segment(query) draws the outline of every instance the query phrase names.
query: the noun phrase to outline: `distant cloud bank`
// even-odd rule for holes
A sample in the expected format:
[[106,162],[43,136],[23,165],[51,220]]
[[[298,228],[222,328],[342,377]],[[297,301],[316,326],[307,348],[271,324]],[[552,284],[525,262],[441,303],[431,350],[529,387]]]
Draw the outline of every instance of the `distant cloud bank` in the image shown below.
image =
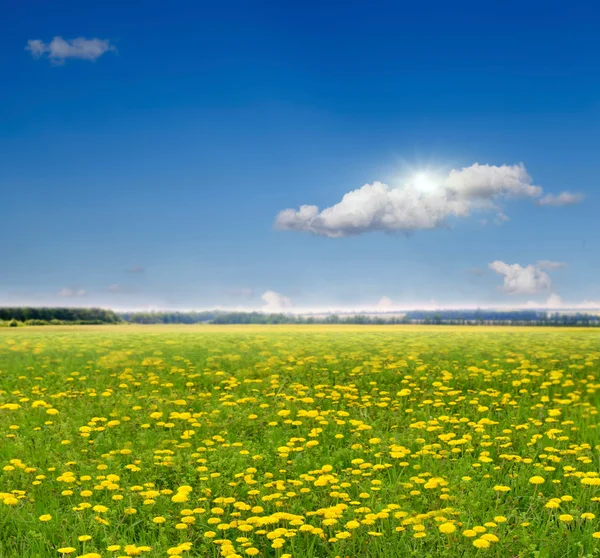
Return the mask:
[[116,48],[109,40],[93,38],[87,39],[82,37],[66,40],[59,36],[55,36],[50,42],[46,43],[40,39],[29,40],[25,49],[36,59],[46,57],[54,64],[61,65],[68,59],[78,59],[91,61],[95,61],[107,52],[117,52]]
[[276,216],[275,225],[276,229],[300,231],[334,238],[361,234],[374,231],[395,232],[410,232],[447,226],[449,218],[468,218],[475,212],[495,212],[497,225],[509,219],[502,211],[502,202],[523,198],[537,201],[537,205],[570,205],[582,200],[582,195],[564,192],[556,196],[549,194],[542,197],[543,188],[534,184],[523,164],[496,166],[476,163],[460,170],[453,169],[444,177],[430,177],[416,176],[402,188],[393,188],[381,182],[373,182],[345,194],[340,202],[321,211],[316,205],[303,205],[298,209],[285,209]]

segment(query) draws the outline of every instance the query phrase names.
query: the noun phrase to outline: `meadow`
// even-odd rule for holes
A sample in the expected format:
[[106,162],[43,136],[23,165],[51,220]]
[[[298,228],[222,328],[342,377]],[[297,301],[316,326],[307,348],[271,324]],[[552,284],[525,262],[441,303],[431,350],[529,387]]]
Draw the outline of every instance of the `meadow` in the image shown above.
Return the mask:
[[0,557],[76,557],[175,556],[301,558],[352,557],[555,557],[600,556],[600,331],[587,329],[384,326],[76,326],[51,328],[5,328],[0,334]]

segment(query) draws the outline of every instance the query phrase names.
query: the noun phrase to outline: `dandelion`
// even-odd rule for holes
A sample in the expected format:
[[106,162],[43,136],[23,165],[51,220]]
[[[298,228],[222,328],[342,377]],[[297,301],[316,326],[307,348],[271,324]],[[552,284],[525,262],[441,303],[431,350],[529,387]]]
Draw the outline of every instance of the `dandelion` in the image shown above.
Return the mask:
[[439,531],[442,533],[446,534],[450,534],[456,531],[456,527],[451,523],[446,522],[440,525],[439,526]]

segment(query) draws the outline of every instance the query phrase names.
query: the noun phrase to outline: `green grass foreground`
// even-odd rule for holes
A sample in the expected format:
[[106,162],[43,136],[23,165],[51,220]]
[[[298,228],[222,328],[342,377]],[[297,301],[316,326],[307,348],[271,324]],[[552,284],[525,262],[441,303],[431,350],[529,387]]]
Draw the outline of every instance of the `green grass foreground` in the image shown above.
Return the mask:
[[130,326],[72,327],[1,329],[0,333],[0,557],[220,556],[285,558],[366,557],[553,557],[600,556],[600,426],[600,331],[583,329],[385,326]]

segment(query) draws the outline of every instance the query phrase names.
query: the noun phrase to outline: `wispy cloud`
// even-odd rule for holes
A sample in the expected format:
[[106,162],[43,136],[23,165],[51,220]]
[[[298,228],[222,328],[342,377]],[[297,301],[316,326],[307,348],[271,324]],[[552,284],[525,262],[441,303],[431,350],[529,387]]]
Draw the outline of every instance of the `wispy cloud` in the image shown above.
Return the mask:
[[69,298],[82,297],[88,294],[86,290],[79,288],[71,288],[67,287],[62,289],[58,292],[58,296],[65,298]]
[[574,205],[581,202],[584,198],[582,194],[567,192],[563,192],[557,195],[548,194],[540,198],[536,203],[541,206],[553,206],[557,207],[570,205]]
[[553,270],[564,268],[568,265],[567,264],[563,262],[559,262],[546,260],[539,260],[536,264],[538,268],[542,269]]
[[141,274],[145,272],[146,268],[142,266],[136,265],[134,265],[125,270],[127,273],[136,274]]
[[116,294],[130,294],[137,293],[138,289],[132,286],[128,285],[119,284],[115,283],[108,286],[102,290],[107,293]]
[[502,203],[519,198],[538,200],[539,205],[565,205],[577,195],[564,193],[557,196],[548,195],[542,198],[543,188],[534,184],[523,164],[497,166],[475,163],[469,167],[451,170],[445,177],[431,177],[425,182],[417,176],[401,188],[394,188],[380,182],[365,185],[344,195],[340,202],[321,211],[316,205],[303,205],[298,209],[285,209],[278,214],[275,221],[275,227],[281,230],[292,230],[330,237],[341,237],[361,234],[374,231],[394,232],[398,231],[407,233],[419,230],[447,227],[449,218],[466,219],[476,212],[495,212],[495,224],[501,224],[509,219],[502,210]]
[[33,57],[37,59],[46,57],[54,64],[60,65],[64,63],[66,59],[76,59],[94,61],[103,55],[108,52],[116,53],[117,49],[109,40],[96,38],[88,39],[82,37],[66,40],[59,36],[55,36],[51,41],[47,43],[39,39],[29,40],[26,47]]

